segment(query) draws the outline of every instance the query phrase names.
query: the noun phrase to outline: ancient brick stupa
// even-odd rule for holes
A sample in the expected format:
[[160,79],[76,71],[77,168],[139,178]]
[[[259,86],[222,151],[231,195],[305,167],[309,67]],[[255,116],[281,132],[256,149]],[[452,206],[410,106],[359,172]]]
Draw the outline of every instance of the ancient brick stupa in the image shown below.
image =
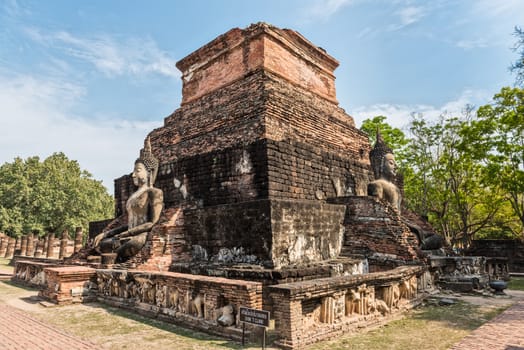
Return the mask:
[[[94,299],[182,325],[234,338],[242,334],[241,310],[245,308],[270,311],[278,345],[291,349],[386,320],[389,316],[416,305],[431,286],[431,277],[419,258],[419,240],[401,218],[399,204],[382,200],[380,194],[388,191],[387,177],[371,171],[369,137],[355,127],[353,118],[337,105],[334,71],[339,62],[294,31],[259,23],[244,29],[232,29],[178,62],[177,67],[182,71],[183,93],[181,107],[165,119],[163,126],[150,132],[135,164],[132,176],[126,175],[115,181],[116,218],[94,239],[95,243],[64,261],[17,261],[15,278],[40,285],[44,297],[58,303],[85,302]],[[383,146],[373,152],[389,162],[390,170],[394,170],[393,155]],[[369,187],[374,187],[377,197],[367,195]]]
[[[164,120],[164,126],[149,133],[153,153],[160,161],[156,186],[163,190],[165,205],[163,222],[153,229],[150,244],[134,261],[141,263],[148,262],[144,268],[172,266],[198,260],[216,263],[250,263],[276,269],[288,266],[324,261],[338,257],[341,252],[350,255],[351,238],[346,226],[351,224],[351,213],[346,213],[349,205],[365,216],[390,215],[374,207],[374,201],[354,202],[352,198],[367,195],[367,185],[373,178],[369,157],[370,147],[367,135],[355,127],[354,121],[337,103],[334,71],[339,64],[336,60],[295,31],[258,23],[244,29],[232,29],[178,62],[177,67],[182,71],[183,91],[181,106]],[[373,243],[373,249],[408,260],[416,256],[410,239],[393,237],[392,249]],[[133,189],[129,175],[115,181],[117,214],[124,213],[124,204]]]

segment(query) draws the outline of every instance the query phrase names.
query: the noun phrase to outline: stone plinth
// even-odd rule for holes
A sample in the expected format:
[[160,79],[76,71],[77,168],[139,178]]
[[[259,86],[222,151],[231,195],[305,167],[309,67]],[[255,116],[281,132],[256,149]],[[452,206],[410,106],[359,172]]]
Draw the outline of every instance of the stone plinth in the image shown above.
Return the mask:
[[90,280],[96,276],[96,270],[91,268],[78,266],[65,266],[61,267],[53,267],[45,268],[44,272],[46,276],[46,288],[40,291],[39,295],[54,303],[61,304],[79,303],[92,300],[94,296],[91,292],[90,287]]
[[[96,271],[97,295],[99,300],[112,305],[128,309],[169,322],[219,335],[238,339],[241,324],[238,320],[238,311],[240,306],[257,309],[262,309],[262,283],[256,282],[169,272],[159,272],[128,270],[100,269]],[[219,325],[218,318],[223,315],[223,307],[228,305],[233,309],[236,316],[230,328]]]
[[12,279],[12,281],[18,284],[26,285],[32,287],[42,288],[46,287],[46,276],[44,272],[45,268],[58,266],[60,262],[54,261],[46,261],[31,259],[26,259],[22,258],[20,259],[16,259],[15,264],[14,273]]
[[419,288],[419,280],[424,272],[424,267],[399,267],[387,272],[379,272],[353,276],[345,276],[282,284],[269,287],[269,293],[273,303],[273,309],[272,316],[275,320],[275,327],[277,335],[277,346],[288,349],[299,349],[311,343],[351,332],[357,332],[363,327],[380,324],[392,319],[395,315],[420,303],[426,290]]
[[[280,268],[284,266],[304,264],[332,259],[338,256],[341,248],[345,207],[310,201],[270,200],[260,200],[185,211],[185,226],[193,248],[202,249],[202,254],[212,261],[228,263],[235,262],[260,263],[269,268]],[[235,261],[228,261],[227,254]]]
[[[486,264],[486,257],[460,256],[429,256],[429,268],[436,277],[435,284],[445,289],[452,290],[459,292],[470,292],[482,289],[486,287],[487,283],[490,279],[489,273],[490,269]],[[495,279],[495,276],[490,277]]]
[[346,204],[347,209],[344,221],[345,231],[344,241],[341,254],[346,256],[357,255],[368,257],[372,266],[374,261],[387,263],[389,261],[394,262],[393,266],[407,262],[412,263],[420,260],[421,253],[418,247],[418,237],[404,224],[396,211],[385,203],[377,201],[374,197],[365,196],[353,196],[329,199],[331,203]]
[[508,258],[502,257],[486,257],[485,272],[489,275],[491,280],[503,280],[508,281],[510,278],[508,263]]

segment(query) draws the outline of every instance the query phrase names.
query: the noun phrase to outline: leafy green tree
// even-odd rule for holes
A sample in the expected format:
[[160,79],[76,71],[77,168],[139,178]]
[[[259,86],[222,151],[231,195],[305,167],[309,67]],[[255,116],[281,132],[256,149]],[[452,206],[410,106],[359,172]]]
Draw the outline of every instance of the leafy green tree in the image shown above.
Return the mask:
[[426,216],[438,231],[452,244],[467,247],[475,235],[492,226],[494,218],[498,211],[501,196],[483,183],[484,167],[471,156],[469,134],[464,132],[472,121],[474,108],[467,106],[460,117],[444,114],[436,121],[432,123],[427,122],[421,114],[413,115],[409,128],[411,137],[409,146],[407,147],[406,160],[411,166],[412,172],[407,173],[405,177],[405,196],[408,207],[421,215]]
[[408,140],[407,140],[403,131],[397,128],[393,127],[386,122],[387,117],[383,116],[376,116],[371,119],[364,120],[360,129],[368,134],[370,142],[373,146],[376,141],[376,134],[378,130],[382,136],[385,142],[394,152],[397,160],[401,160],[404,153],[405,146],[408,144]]
[[41,162],[39,157],[31,157],[24,160],[17,158],[11,163],[6,163],[0,166],[0,230],[14,236],[30,232],[41,234],[48,232],[61,232],[65,230],[73,231],[76,226],[87,227],[89,222],[113,216],[113,199],[99,180],[94,180],[89,172],[81,169],[77,161],[70,160],[62,153],[55,153]]
[[410,209],[427,218],[440,233],[453,245],[467,248],[474,238],[513,238],[524,235],[524,94],[522,89],[504,88],[494,99],[493,104],[481,107],[476,113],[473,107],[467,105],[459,117],[445,113],[436,121],[430,122],[421,114],[412,114],[407,136],[388,125],[384,116],[378,116],[364,121],[361,129],[368,133],[373,143],[377,128],[395,153],[404,177],[404,204]]
[[485,183],[502,191],[506,199],[511,205],[514,214],[520,222],[520,236],[524,235],[524,89],[504,87],[499,93],[495,95],[493,103],[480,107],[477,113],[477,119],[471,126],[468,131],[471,135],[471,151],[474,157],[486,164],[486,172]]
[[404,178],[405,204],[412,210],[425,217],[429,217],[430,212],[436,212],[439,217],[445,214],[441,212],[446,210],[446,206],[437,206],[436,203],[442,203],[443,200],[436,201],[435,199],[444,193],[439,191],[439,187],[433,174],[439,170],[439,165],[438,161],[441,151],[438,141],[442,133],[440,124],[430,124],[425,120],[423,114],[412,114],[409,126],[409,132],[411,136],[406,151],[405,162],[410,165],[404,169]]
[[514,34],[517,39],[516,45],[515,43],[514,49],[518,54],[519,56],[515,62],[511,65],[510,70],[516,74],[516,85],[519,86],[524,87],[524,30],[519,27],[515,27]]

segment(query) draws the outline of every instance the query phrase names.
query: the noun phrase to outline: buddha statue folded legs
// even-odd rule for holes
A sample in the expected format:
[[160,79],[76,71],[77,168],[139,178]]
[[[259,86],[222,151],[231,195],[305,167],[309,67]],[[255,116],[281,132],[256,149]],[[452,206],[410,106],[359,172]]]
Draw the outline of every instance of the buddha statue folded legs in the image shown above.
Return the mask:
[[99,253],[117,253],[116,262],[123,262],[138,253],[146,243],[148,233],[158,221],[163,207],[163,191],[153,186],[158,169],[158,160],[152,155],[149,139],[147,139],[144,148],[140,153],[140,157],[136,160],[132,176],[133,182],[138,188],[129,198],[126,203],[127,219],[127,224],[104,232],[95,237],[93,246],[95,251]]

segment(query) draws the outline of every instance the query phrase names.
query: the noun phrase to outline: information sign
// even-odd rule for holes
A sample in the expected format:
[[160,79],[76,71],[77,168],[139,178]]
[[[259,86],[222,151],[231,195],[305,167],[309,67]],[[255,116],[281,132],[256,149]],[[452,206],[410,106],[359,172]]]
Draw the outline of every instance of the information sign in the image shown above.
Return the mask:
[[240,307],[240,321],[263,327],[269,327],[270,313],[271,312],[263,310],[252,309],[244,307]]

